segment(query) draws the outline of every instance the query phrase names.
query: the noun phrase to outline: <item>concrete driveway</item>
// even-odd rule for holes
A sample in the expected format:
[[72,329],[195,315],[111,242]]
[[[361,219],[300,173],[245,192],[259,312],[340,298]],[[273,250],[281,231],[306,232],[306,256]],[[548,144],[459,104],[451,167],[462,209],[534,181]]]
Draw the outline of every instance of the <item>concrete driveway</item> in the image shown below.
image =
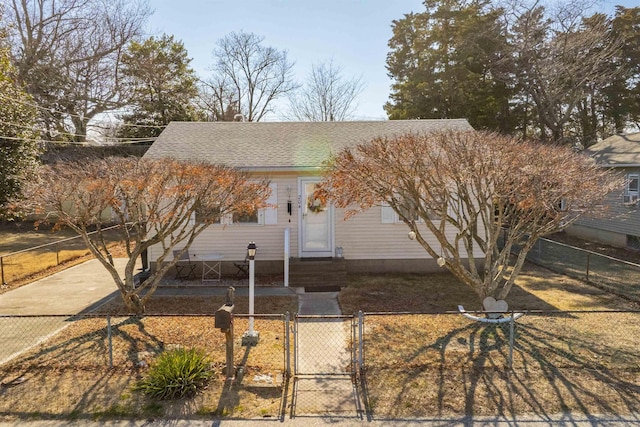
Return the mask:
[[[16,289],[0,295],[0,315],[63,315],[78,314],[96,303],[117,295],[117,288],[111,276],[98,260],[93,259]],[[127,259],[115,259],[114,263],[119,272],[123,274]]]
[[[0,356],[0,364],[37,344],[68,325],[68,316],[86,312],[110,299],[119,295],[113,279],[99,261],[94,259],[0,295]],[[115,259],[115,266],[123,274],[127,259]]]

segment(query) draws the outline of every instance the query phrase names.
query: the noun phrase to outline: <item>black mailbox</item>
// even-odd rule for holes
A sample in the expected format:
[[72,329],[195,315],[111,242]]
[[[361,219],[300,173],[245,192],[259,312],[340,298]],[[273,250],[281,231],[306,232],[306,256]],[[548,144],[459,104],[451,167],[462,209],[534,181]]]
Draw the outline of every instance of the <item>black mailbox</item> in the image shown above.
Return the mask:
[[214,324],[215,328],[223,330],[230,330],[233,319],[233,313],[234,305],[222,305],[215,313],[215,317]]

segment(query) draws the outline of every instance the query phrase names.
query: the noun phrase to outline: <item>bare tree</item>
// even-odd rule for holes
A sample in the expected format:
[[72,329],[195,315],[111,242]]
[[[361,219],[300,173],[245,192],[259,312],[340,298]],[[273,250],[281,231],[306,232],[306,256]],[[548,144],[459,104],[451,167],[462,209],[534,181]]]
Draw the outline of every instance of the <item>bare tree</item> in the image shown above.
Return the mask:
[[[598,211],[597,203],[612,191],[621,188],[622,182],[614,178],[609,171],[597,167],[592,160],[565,147],[523,142],[507,136],[485,132],[457,132],[447,131],[421,135],[407,135],[389,139],[379,138],[351,149],[346,149],[337,155],[327,169],[323,189],[318,196],[331,198],[338,207],[347,208],[347,217],[381,203],[387,203],[409,227],[410,236],[416,239],[430,256],[436,259],[483,299],[489,295],[501,300],[507,296],[521,270],[527,253],[539,237],[561,230],[585,213]],[[522,248],[516,257],[510,256],[515,244]],[[477,254],[483,254],[483,259],[476,259]]]
[[122,51],[129,42],[141,34],[142,27],[150,13],[145,0],[10,0],[7,10],[8,25],[13,29],[11,39],[13,55],[19,81],[24,84],[27,91],[40,106],[47,107],[40,110],[42,123],[47,133],[47,139],[55,139],[56,135],[65,134],[73,135],[72,139],[80,141],[85,139],[88,121],[100,113],[126,105],[127,97],[122,94],[119,78]]
[[604,87],[619,72],[614,68],[608,66],[620,50],[620,42],[609,37],[610,21],[603,15],[596,19],[592,17],[587,26],[584,13],[591,6],[590,2],[580,0],[559,5],[550,12],[536,2],[532,5],[520,2],[514,3],[506,16],[510,35],[510,51],[502,61],[521,87],[525,97],[532,101],[540,131],[539,138],[562,142],[572,130],[565,128],[571,123],[580,103],[589,98],[594,88]]
[[240,113],[236,96],[236,92],[232,87],[229,80],[226,76],[215,76],[207,80],[200,81],[199,88],[199,94],[197,103],[200,109],[205,112],[209,121],[234,121],[236,116]]
[[[223,118],[228,106],[244,115],[245,121],[260,121],[271,111],[273,101],[297,88],[292,78],[292,68],[294,64],[288,61],[286,51],[280,51],[272,47],[267,47],[262,45],[264,38],[251,33],[239,32],[233,32],[218,41],[217,46],[213,53],[215,62],[213,66],[214,75],[208,86],[212,90],[207,93],[214,100],[209,103],[216,106],[221,113]],[[225,106],[220,109],[219,105]]]
[[[113,157],[109,158],[56,163],[42,168],[39,180],[33,180],[25,191],[25,198],[20,205],[28,212],[36,212],[76,231],[84,240],[91,252],[111,274],[127,307],[135,313],[144,312],[146,302],[151,298],[164,274],[175,265],[175,260],[169,256],[177,245],[186,251],[198,235],[219,217],[237,211],[247,211],[261,207],[271,192],[267,182],[249,181],[245,174],[229,168],[203,163],[181,162],[169,159],[155,160]],[[104,224],[121,224],[128,260],[123,278],[117,271],[103,237]],[[147,280],[137,285],[134,281],[134,271],[138,257],[148,248],[157,244],[160,250],[156,269]],[[92,228],[98,229],[96,234],[88,235]]]
[[365,87],[361,77],[354,77],[347,79],[343,76],[341,67],[334,65],[333,60],[325,63],[314,64],[304,86],[298,92],[290,94],[290,116],[296,120],[305,121],[341,121],[350,119],[357,106],[357,99]]

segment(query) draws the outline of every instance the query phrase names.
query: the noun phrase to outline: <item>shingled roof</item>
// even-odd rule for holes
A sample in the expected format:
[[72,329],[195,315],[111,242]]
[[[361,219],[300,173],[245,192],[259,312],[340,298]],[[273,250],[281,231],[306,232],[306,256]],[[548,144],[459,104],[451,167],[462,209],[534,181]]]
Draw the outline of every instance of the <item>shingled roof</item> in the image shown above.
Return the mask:
[[389,137],[409,133],[419,134],[441,129],[464,130],[473,130],[465,118],[453,120],[416,120],[329,122],[171,122],[160,135],[146,153],[145,158],[169,157],[182,160],[201,160],[245,169],[262,170],[306,170],[319,168],[331,153],[336,153],[343,148],[367,141],[377,137]]
[[622,135],[614,135],[588,148],[586,152],[594,158],[598,164],[603,166],[618,167],[640,166],[640,133]]

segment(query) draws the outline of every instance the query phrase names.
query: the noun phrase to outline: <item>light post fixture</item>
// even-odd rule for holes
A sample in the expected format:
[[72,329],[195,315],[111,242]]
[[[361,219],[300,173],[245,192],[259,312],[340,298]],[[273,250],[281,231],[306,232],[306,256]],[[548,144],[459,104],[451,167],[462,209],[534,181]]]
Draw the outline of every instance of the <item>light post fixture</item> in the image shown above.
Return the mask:
[[254,301],[255,297],[254,293],[255,281],[255,257],[257,250],[256,242],[249,242],[247,249],[247,254],[249,261],[249,328],[242,338],[242,345],[257,345],[259,338],[259,333],[254,330]]

